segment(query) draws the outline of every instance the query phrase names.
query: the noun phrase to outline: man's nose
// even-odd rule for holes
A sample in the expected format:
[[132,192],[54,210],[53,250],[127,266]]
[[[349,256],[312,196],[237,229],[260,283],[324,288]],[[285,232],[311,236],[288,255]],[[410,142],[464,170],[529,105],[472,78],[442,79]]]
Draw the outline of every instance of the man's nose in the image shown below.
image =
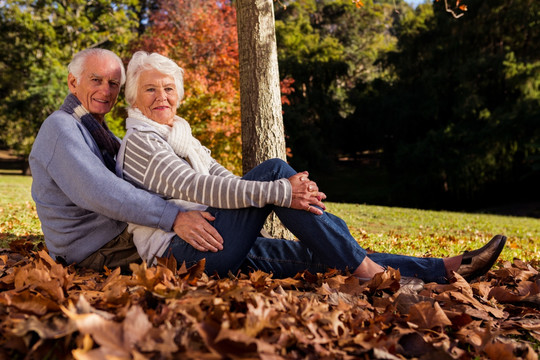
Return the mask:
[[106,82],[105,82],[100,86],[100,90],[106,94],[107,95],[114,93],[113,87],[114,86]]

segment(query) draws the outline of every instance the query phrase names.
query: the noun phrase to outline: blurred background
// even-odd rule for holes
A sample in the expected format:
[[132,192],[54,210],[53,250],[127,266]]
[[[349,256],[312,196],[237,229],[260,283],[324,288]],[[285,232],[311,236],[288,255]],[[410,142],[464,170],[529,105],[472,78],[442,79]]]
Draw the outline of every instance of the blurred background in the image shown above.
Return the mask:
[[[274,2],[284,121],[289,161],[297,170],[308,170],[331,201],[449,210],[480,211],[540,217],[540,3],[536,0],[478,0],[422,2],[412,1],[282,0]],[[67,94],[67,64],[75,52],[91,46],[110,48],[127,61],[135,50],[157,51],[176,60],[186,70],[186,97],[178,113],[192,124],[195,133],[223,164],[237,173],[241,172],[240,116],[238,86],[238,56],[234,1],[177,0],[65,1],[39,0],[0,0],[0,173],[27,172],[25,161],[41,122],[60,105]],[[125,103],[122,97],[107,120],[114,132],[122,138]]]

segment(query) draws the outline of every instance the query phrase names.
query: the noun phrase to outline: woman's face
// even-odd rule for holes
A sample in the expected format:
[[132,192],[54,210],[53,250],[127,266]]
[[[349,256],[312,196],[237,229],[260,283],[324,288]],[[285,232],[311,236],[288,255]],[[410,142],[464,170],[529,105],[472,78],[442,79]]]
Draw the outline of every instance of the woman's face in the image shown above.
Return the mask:
[[140,75],[138,82],[137,96],[133,105],[137,108],[148,118],[159,123],[172,126],[174,117],[176,113],[178,98],[178,94],[175,83],[174,78],[164,74],[154,69],[144,70]]

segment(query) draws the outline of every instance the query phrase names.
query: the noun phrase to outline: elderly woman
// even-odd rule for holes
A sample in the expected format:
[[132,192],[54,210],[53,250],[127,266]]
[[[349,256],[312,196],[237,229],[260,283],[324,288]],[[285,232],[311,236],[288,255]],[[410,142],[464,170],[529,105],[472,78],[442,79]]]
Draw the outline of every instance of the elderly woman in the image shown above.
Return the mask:
[[[298,173],[283,161],[274,159],[264,162],[241,178],[234,175],[215,161],[207,148],[192,136],[189,124],[175,114],[183,95],[183,70],[173,61],[156,53],[136,52],[127,67],[126,98],[129,106],[126,124],[127,130],[117,160],[117,173],[133,184],[169,199],[178,199],[186,209],[197,211],[209,221],[221,236],[223,241],[206,241],[200,238],[182,239],[175,234],[131,224],[130,229],[134,234],[134,241],[143,260],[151,262],[154,258],[173,255],[179,262],[189,265],[206,258],[206,272],[222,274],[255,268],[271,273],[278,277],[292,276],[300,271],[321,272],[329,268],[350,269],[356,277],[368,279],[388,266],[399,269],[402,275],[420,278],[425,281],[446,282],[454,270],[468,279],[484,274],[495,262],[505,243],[505,236],[497,236],[481,249],[450,258],[419,258],[400,255],[376,253],[368,255],[352,237],[344,221],[326,211],[322,201],[326,197],[309,178],[306,172]],[[264,221],[272,210],[300,241],[290,241],[258,237]]]

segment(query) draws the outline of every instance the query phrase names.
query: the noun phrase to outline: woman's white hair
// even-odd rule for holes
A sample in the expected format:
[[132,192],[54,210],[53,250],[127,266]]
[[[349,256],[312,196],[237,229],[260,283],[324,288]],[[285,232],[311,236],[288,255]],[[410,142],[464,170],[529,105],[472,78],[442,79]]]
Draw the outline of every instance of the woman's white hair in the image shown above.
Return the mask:
[[77,80],[77,82],[79,85],[85,64],[88,57],[93,56],[109,57],[117,61],[121,69],[121,86],[125,83],[126,79],[126,74],[124,66],[122,60],[113,52],[109,50],[100,48],[89,48],[76,53],[73,57],[71,61],[68,66],[68,70]]
[[183,79],[183,75],[184,71],[172,60],[164,56],[157,53],[150,54],[144,51],[139,51],[134,53],[127,67],[127,77],[125,91],[125,96],[127,103],[131,106],[135,103],[137,95],[139,89],[138,82],[141,73],[146,70],[153,69],[157,70],[165,75],[170,76],[174,79],[178,97],[177,108],[180,106],[180,102],[183,98],[184,94]]

